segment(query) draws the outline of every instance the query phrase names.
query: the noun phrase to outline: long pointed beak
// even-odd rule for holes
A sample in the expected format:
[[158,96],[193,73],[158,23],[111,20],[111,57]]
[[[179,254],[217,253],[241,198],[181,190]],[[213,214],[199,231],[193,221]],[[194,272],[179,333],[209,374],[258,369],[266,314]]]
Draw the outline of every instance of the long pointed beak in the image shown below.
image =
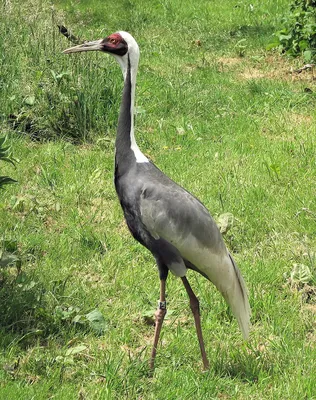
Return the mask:
[[63,51],[63,53],[68,54],[77,52],[92,51],[101,51],[102,49],[102,45],[103,39],[99,39],[101,40],[97,40],[84,43],[80,45],[69,48]]

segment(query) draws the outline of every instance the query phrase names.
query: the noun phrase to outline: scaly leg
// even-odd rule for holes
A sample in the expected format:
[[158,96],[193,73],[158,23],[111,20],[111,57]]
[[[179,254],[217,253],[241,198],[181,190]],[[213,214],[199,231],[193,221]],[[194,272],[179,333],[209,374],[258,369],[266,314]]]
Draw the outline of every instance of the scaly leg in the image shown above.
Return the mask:
[[166,306],[165,292],[166,286],[166,281],[161,279],[160,284],[160,298],[158,302],[158,307],[155,314],[156,320],[155,324],[155,328],[154,341],[149,366],[152,371],[154,369],[154,365],[157,348],[160,333],[163,322],[165,316],[167,311]]
[[201,326],[200,315],[199,301],[195,294],[194,293],[186,277],[181,277],[182,281],[184,285],[190,300],[190,307],[192,311],[194,318],[196,329],[197,334],[199,342],[204,368],[205,370],[209,369],[209,362],[206,355],[205,349],[202,332]]

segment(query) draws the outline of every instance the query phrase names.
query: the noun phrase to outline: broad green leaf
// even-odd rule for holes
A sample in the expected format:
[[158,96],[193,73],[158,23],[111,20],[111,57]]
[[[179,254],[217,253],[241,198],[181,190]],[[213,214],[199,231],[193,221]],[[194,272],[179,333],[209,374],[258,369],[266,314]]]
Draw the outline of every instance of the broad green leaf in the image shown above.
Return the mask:
[[107,330],[108,326],[107,327],[107,323],[102,313],[97,309],[96,309],[85,315],[87,319],[88,320],[91,327],[94,330],[100,334]]
[[65,354],[67,356],[74,355],[82,352],[87,349],[87,346],[83,345],[78,345],[78,346],[67,349],[67,350]]
[[308,46],[308,41],[306,40],[302,40],[299,42],[299,46],[302,51],[306,49]]
[[312,55],[313,55],[311,50],[307,50],[303,52],[304,59],[306,62],[310,62],[312,59]]
[[6,267],[12,265],[19,261],[19,257],[18,257],[15,255],[5,251],[1,254],[0,255],[0,267]]
[[273,42],[269,43],[266,47],[266,50],[271,50],[278,47],[280,44],[280,42],[278,41]]
[[292,270],[290,274],[290,280],[292,284],[295,283],[299,283],[308,284],[312,282],[313,276],[311,271],[309,267],[303,264],[297,264],[295,263]]
[[233,225],[235,218],[233,214],[231,213],[224,213],[219,216],[217,220],[217,223],[220,229],[220,232],[223,234],[227,233],[231,228]]
[[35,104],[35,96],[31,95],[32,96],[28,96],[24,99],[24,103],[27,105],[32,106]]

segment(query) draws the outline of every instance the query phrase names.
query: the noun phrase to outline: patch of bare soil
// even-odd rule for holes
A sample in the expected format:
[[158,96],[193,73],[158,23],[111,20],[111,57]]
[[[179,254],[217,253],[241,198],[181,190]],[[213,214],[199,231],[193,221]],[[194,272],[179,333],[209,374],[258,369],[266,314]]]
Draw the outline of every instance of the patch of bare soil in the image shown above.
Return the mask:
[[264,73],[264,72],[254,68],[250,68],[240,73],[239,76],[240,77],[245,80],[248,80],[265,78],[266,76]]
[[221,57],[217,59],[218,63],[223,64],[225,66],[234,66],[243,62],[244,59],[240,57]]
[[316,315],[316,304],[306,304],[304,307],[304,309],[311,312],[311,313]]
[[232,68],[238,66],[238,77],[243,80],[264,79],[275,79],[289,81],[294,81],[311,82],[316,81],[316,67],[308,68],[301,70],[303,66],[300,60],[295,59],[291,59],[274,54],[269,54],[258,61],[245,57],[221,57],[217,60],[219,64],[225,67]]
[[309,332],[306,337],[308,345],[312,347],[316,347],[316,333],[314,332]]
[[300,125],[308,125],[312,123],[313,123],[313,117],[309,115],[300,114],[296,113],[289,113],[288,115],[288,119],[289,123],[295,125],[295,126]]
[[316,347],[316,306],[315,302],[314,304],[308,303],[310,304],[305,304],[303,307],[303,311],[304,311],[309,315],[309,319],[312,319],[313,323],[311,328],[309,332],[307,333],[306,338],[306,345],[314,347]]

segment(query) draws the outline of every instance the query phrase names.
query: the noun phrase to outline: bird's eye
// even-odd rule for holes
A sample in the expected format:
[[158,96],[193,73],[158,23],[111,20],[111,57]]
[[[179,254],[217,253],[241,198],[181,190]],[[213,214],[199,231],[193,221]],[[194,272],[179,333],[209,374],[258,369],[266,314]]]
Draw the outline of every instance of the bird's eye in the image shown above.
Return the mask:
[[111,44],[116,44],[117,42],[117,40],[113,38],[110,38],[109,41]]

